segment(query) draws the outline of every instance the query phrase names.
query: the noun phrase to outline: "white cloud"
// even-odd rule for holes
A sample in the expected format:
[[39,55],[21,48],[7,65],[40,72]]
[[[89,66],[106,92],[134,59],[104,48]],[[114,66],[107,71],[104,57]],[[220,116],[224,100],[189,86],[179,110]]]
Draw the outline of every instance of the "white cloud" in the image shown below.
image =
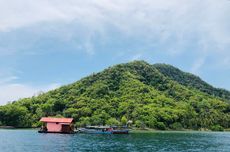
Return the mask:
[[[70,22],[74,20],[83,23],[92,29],[92,28],[97,29],[108,23],[120,28],[124,31],[132,33],[134,32],[153,31],[182,31],[177,36],[183,38],[183,32],[191,29],[191,25],[194,30],[206,30],[214,33],[212,34],[220,35],[220,32],[215,32],[212,27],[222,26],[221,22],[226,22],[227,17],[229,17],[229,1],[221,0],[192,0],[188,1],[180,0],[171,0],[173,1],[164,0],[160,1],[156,0],[145,0],[141,1],[135,0],[109,0],[111,1],[103,0],[87,0],[83,1],[77,0],[71,0],[67,1],[55,0],[48,1],[44,0],[19,0],[15,1],[11,0],[0,0],[0,7],[1,12],[0,17],[0,31],[6,31],[21,27],[28,26],[38,23],[47,22],[51,23],[55,21]],[[139,29],[139,31],[134,31],[134,29]],[[218,28],[217,30],[221,31],[222,29]],[[221,34],[225,34],[223,30]],[[164,40],[167,36],[163,38]]]
[[133,60],[137,60],[141,59],[142,55],[143,54],[139,53],[137,54],[136,54],[131,57],[131,62]]
[[0,85],[5,83],[10,82],[19,78],[15,76],[11,76],[9,77],[8,77],[0,79]]
[[38,87],[22,84],[14,84],[8,83],[10,84],[4,84],[0,85],[0,105],[3,105],[7,103],[8,102],[14,101],[20,99],[20,98],[31,97],[40,93],[40,92],[44,92],[58,88],[61,85],[57,84],[52,84],[45,86]]
[[[21,98],[30,97],[38,95],[40,92],[44,92],[58,88],[61,85],[55,83],[46,85],[44,86],[35,86],[23,83],[21,83],[15,82],[21,79],[20,78],[14,75],[15,70],[11,69],[12,70],[6,69],[1,71],[0,72],[0,105],[7,104],[5,103],[15,101]],[[18,72],[19,71],[15,72],[18,73]]]
[[[32,42],[26,40],[18,44],[20,40],[19,36],[9,39],[6,43],[10,45],[6,47],[0,45],[0,56],[6,54],[13,54],[22,50],[28,50],[32,51],[34,46],[36,46],[36,36],[43,33],[58,37],[64,41],[76,41],[74,35],[84,39],[75,47],[86,51],[87,54],[92,55],[96,54],[95,43],[93,38],[97,32],[102,37],[102,41],[107,39],[114,34],[109,33],[111,29],[124,35],[128,39],[136,38],[141,41],[146,41],[149,46],[138,47],[138,51],[128,54],[134,54],[133,59],[138,59],[146,56],[147,52],[154,51],[152,45],[173,56],[178,56],[182,54],[191,54],[199,59],[190,62],[193,63],[190,70],[195,73],[199,73],[205,63],[210,61],[208,59],[211,55],[216,58],[211,65],[217,64],[221,66],[230,67],[230,63],[229,59],[230,53],[229,49],[230,47],[230,1],[226,0],[132,0],[70,0],[66,1],[60,0],[0,0],[0,36],[9,32],[13,32],[23,28],[29,29],[36,26],[36,29],[31,30],[33,37],[35,40]],[[0,83],[4,84],[0,88],[3,92],[9,90],[4,94],[0,94],[0,100],[3,97],[9,101],[11,91],[15,96],[14,100],[24,92],[30,96],[39,90],[43,90],[49,86],[38,88],[21,84],[9,83],[9,81],[17,79],[15,77],[10,77],[5,79],[1,79]],[[134,49],[130,47],[128,50]],[[143,52],[139,51],[143,48]],[[40,41],[42,38],[38,38]],[[25,90],[22,92],[19,90]],[[63,26],[58,26],[60,24]]]
[[[46,23],[51,24],[64,23],[68,24],[76,21],[76,27],[82,25],[87,30],[83,35],[88,35],[86,39],[85,45],[83,45],[87,53],[91,55],[95,53],[93,42],[90,41],[95,32],[99,32],[104,34],[106,27],[119,29],[124,35],[131,36],[135,36],[154,42],[156,40],[163,45],[168,45],[167,50],[171,53],[176,55],[185,52],[188,44],[192,41],[202,41],[202,44],[193,44],[196,45],[211,45],[206,49],[210,51],[216,50],[226,52],[226,47],[229,48],[230,38],[229,36],[230,32],[229,28],[230,24],[230,2],[226,0],[170,0],[172,1],[164,0],[141,0],[143,1],[135,0],[99,0],[87,0],[83,1],[79,0],[67,0],[69,1],[53,0],[49,1],[43,0],[19,0],[15,1],[11,0],[0,0],[0,31],[11,31],[20,28],[32,26],[37,24]],[[174,44],[168,44],[168,42],[174,40]],[[65,33],[64,33],[59,37],[64,37]]]
[[205,64],[205,58],[201,58],[196,60],[194,61],[196,62],[194,62],[190,71],[195,74],[199,74],[200,72],[201,67]]

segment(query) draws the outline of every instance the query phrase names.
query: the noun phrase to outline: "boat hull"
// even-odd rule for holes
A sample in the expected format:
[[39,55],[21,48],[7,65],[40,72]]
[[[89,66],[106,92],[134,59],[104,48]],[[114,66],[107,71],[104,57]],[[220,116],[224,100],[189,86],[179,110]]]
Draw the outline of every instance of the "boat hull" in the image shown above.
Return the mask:
[[114,130],[113,129],[112,134],[128,134],[130,132],[127,130]]
[[94,134],[128,134],[129,132],[129,130],[113,130],[105,131],[94,129],[88,129],[82,128],[84,129],[79,129],[78,133],[79,131],[79,133]]
[[93,129],[81,129],[77,132],[81,133],[92,134],[112,134],[112,132],[110,131],[104,131]]

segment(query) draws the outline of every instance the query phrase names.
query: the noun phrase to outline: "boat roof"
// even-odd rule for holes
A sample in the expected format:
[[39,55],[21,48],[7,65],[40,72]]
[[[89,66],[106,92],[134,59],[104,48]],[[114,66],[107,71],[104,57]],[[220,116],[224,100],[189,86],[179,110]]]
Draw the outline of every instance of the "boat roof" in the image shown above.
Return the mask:
[[55,122],[62,123],[71,123],[73,120],[73,118],[61,118],[47,117],[43,117],[39,120],[42,122],[50,122],[57,123]]

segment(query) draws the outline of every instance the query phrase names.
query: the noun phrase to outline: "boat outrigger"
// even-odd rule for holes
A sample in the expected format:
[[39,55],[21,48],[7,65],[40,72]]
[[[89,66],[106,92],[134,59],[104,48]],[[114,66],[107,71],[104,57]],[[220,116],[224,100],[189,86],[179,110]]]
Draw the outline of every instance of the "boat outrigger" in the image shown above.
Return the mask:
[[80,133],[96,134],[128,134],[129,132],[128,128],[125,126],[126,127],[110,126],[88,126],[84,128],[81,128],[77,131]]

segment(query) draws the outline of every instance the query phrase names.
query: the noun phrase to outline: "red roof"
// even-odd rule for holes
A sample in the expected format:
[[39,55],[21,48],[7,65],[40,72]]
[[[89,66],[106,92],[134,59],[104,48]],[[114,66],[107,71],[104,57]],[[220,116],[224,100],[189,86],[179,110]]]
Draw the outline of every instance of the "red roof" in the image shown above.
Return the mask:
[[62,123],[71,123],[73,120],[73,118],[59,118],[47,117],[43,117],[39,120],[42,122],[52,122],[57,123],[55,122]]

